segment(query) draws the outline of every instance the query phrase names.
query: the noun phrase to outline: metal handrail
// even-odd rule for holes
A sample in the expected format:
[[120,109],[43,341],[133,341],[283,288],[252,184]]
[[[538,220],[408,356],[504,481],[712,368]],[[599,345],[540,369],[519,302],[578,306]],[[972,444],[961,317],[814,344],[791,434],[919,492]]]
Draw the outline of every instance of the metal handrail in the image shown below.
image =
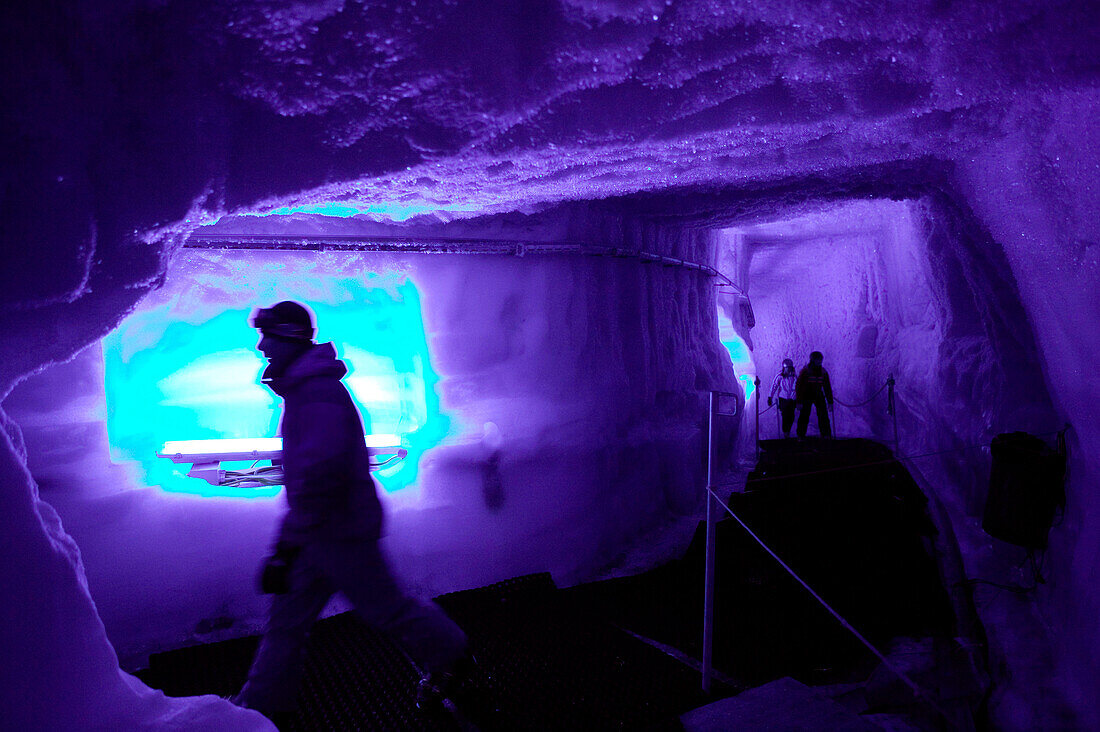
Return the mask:
[[[705,694],[711,693],[713,670],[713,654],[715,575],[717,507],[725,510],[752,538],[820,604],[864,645],[912,691],[915,698],[926,703],[946,720],[951,719],[933,697],[918,685],[902,670],[892,662],[829,604],[746,525],[727,504],[722,503],[714,489],[718,487],[714,482],[714,463],[715,417],[723,414],[717,409],[719,395],[733,395],[727,392],[711,391],[709,401],[706,506],[706,524],[702,672],[701,688]],[[894,406],[894,380],[892,374],[888,382],[890,390],[889,408],[895,419],[895,441],[896,437],[896,416]],[[759,418],[759,407],[757,403],[757,427]],[[759,389],[757,388],[757,402],[759,402]],[[895,456],[891,460],[902,459]]]
[[717,286],[731,288],[744,297],[745,292],[726,275],[711,266],[678,258],[633,249],[590,244],[574,241],[546,242],[510,239],[479,239],[444,237],[419,237],[344,235],[268,235],[199,233],[195,232],[184,242],[183,248],[298,251],[386,252],[416,254],[441,254],[508,255],[522,257],[531,254],[579,254],[637,259],[641,261],[696,271],[717,279]]
[[715,456],[714,443],[715,435],[714,422],[716,416],[735,416],[737,411],[722,413],[719,409],[721,396],[736,397],[736,393],[729,392],[711,391],[709,399],[708,422],[706,529],[705,571],[704,592],[703,655],[702,663],[703,689],[705,693],[710,693],[711,679],[713,671],[713,625],[714,591],[713,584],[715,556],[714,552],[716,524],[714,505],[716,498],[714,492],[714,464]]

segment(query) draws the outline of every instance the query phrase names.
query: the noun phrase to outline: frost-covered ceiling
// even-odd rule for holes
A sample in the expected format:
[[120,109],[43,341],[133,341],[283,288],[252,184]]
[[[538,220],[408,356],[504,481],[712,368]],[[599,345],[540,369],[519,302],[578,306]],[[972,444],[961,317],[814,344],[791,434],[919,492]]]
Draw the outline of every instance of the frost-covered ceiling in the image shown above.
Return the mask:
[[333,165],[376,147],[381,137],[394,146],[383,163],[367,155],[331,176],[358,178],[357,185],[335,187],[333,194],[357,193],[364,198],[407,196],[478,207],[615,194],[670,185],[760,178],[836,165],[959,151],[973,134],[989,135],[1020,86],[1047,84],[1094,68],[1097,38],[1086,16],[1095,9],[1086,3],[894,2],[545,2],[401,2],[384,3],[258,4],[225,13],[224,49],[241,71],[227,82],[235,94],[282,114],[280,125],[299,130],[289,120],[318,123],[307,144],[332,151]]
[[[647,192],[762,189],[780,183],[800,192],[846,186],[855,171],[873,169],[878,186],[918,160],[950,167],[979,146],[1050,118],[1042,95],[1091,86],[1100,70],[1100,24],[1090,1],[762,2],[543,0],[406,0],[325,2],[165,0],[156,2],[9,4],[0,12],[1,97],[3,241],[10,276],[0,283],[0,301],[34,308],[77,301],[108,313],[127,306],[116,286],[148,288],[163,271],[164,255],[195,227],[234,213],[331,207],[387,221],[430,212],[446,219]],[[130,247],[133,240],[158,243],[152,248]]]
[[596,198],[661,187],[750,181],[925,155],[952,157],[965,149],[972,136],[989,136],[1021,87],[1050,84],[1095,68],[1097,39],[1087,3],[894,2],[811,3],[649,2],[422,2],[328,3],[326,7],[264,4],[229,12],[225,48],[242,70],[229,84],[235,94],[282,114],[268,124],[295,133],[297,143],[332,161],[325,178],[341,180],[318,194],[325,198],[393,201],[463,210],[496,210],[564,199]]
[[[409,210],[499,211],[564,200],[598,198],[675,186],[740,184],[923,156],[957,158],[973,140],[992,136],[1019,93],[1069,83],[1098,69],[1094,2],[950,2],[793,2],[534,0],[392,0],[383,2],[158,3],[118,21],[117,32],[136,34],[120,49],[105,45],[96,51],[118,59],[122,92],[151,91],[150,101],[211,123],[200,145],[222,153],[228,207],[251,207],[258,198],[284,206],[345,199]],[[156,108],[135,112],[133,122],[147,126]],[[199,93],[201,109],[182,99],[189,86]],[[166,135],[174,125],[156,122]]]

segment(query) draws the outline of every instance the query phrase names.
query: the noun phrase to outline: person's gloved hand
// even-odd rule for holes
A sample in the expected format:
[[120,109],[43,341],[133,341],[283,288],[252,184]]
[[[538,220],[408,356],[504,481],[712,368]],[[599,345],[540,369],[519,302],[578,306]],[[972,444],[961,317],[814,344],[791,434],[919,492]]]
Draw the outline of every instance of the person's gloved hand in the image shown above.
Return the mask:
[[275,552],[265,559],[259,578],[260,591],[264,594],[286,594],[290,588],[290,573],[291,567],[300,550],[301,547],[280,543],[276,547]]
[[767,404],[769,407],[773,405],[773,399],[770,395],[767,399]]

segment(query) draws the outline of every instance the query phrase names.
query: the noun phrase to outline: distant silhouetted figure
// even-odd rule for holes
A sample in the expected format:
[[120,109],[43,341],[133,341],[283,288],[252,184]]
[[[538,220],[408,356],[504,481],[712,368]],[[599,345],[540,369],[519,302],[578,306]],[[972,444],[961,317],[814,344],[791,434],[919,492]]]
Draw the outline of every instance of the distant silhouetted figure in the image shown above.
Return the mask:
[[804,439],[808,426],[810,409],[816,408],[818,426],[821,437],[832,437],[828,411],[828,407],[833,404],[833,396],[828,373],[823,366],[823,353],[813,350],[808,364],[802,369],[797,378],[796,389],[796,396],[799,406],[799,414],[797,428],[797,436]]
[[773,400],[778,392],[778,407],[782,420],[782,429],[784,437],[788,439],[795,417],[796,395],[796,384],[797,380],[793,361],[788,358],[783,360],[781,372],[773,380],[771,391],[767,401],[768,406],[772,406]]
[[421,694],[435,693],[467,650],[465,633],[434,604],[413,599],[400,588],[378,546],[383,516],[369,464],[361,417],[341,379],[348,372],[331,343],[315,344],[312,315],[297,302],[285,301],[255,313],[252,324],[262,332],[257,348],[270,360],[261,380],[285,401],[282,423],[283,463],[288,510],[282,522],[272,555],[266,559],[260,579],[262,591],[273,595],[268,624],[244,687],[233,701],[271,716],[286,715],[294,710],[311,625],[336,591],[344,593],[364,621],[394,637],[428,675],[421,683]]

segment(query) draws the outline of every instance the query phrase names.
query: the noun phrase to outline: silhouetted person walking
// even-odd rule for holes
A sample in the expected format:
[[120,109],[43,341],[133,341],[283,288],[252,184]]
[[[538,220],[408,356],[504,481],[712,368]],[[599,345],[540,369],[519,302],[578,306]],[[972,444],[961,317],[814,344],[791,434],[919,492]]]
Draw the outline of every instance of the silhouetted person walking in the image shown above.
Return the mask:
[[783,360],[781,372],[773,380],[771,391],[767,401],[769,407],[773,405],[773,400],[778,393],[778,407],[782,420],[782,430],[784,437],[788,438],[795,417],[796,395],[796,376],[793,361],[789,358]]
[[823,353],[814,350],[810,356],[810,361],[799,373],[796,384],[796,397],[799,404],[799,414],[797,428],[798,438],[804,438],[807,431],[811,407],[816,409],[818,426],[821,437],[832,437],[828,408],[834,401],[828,373],[823,366]]
[[439,680],[446,679],[468,647],[464,633],[437,605],[411,598],[398,586],[378,545],[384,516],[370,471],[361,417],[341,379],[348,372],[331,343],[315,344],[312,315],[302,304],[286,300],[254,314],[253,325],[262,332],[257,348],[270,360],[261,380],[285,401],[281,428],[286,496],[289,509],[282,522],[272,556],[266,559],[261,576],[262,591],[273,595],[267,627],[244,687],[233,701],[268,715],[285,715],[295,709],[309,629],[332,595],[340,590],[367,623],[393,636],[428,675],[421,685],[421,694],[437,692]]

